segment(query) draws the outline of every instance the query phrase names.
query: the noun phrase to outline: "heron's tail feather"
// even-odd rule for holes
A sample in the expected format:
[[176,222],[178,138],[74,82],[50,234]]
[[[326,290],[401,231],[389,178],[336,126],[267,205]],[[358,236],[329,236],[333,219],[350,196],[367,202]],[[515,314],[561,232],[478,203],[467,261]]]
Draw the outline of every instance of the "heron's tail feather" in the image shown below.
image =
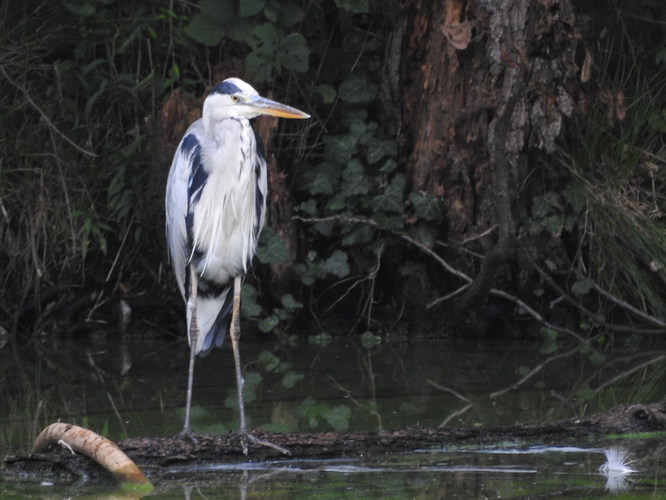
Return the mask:
[[[199,334],[195,348],[195,355],[204,356],[214,347],[220,347],[224,340],[231,316],[231,310],[233,302],[233,294],[230,286],[216,296],[201,296],[201,293],[197,298],[197,318],[199,329]],[[188,332],[190,327],[191,317],[188,313]]]

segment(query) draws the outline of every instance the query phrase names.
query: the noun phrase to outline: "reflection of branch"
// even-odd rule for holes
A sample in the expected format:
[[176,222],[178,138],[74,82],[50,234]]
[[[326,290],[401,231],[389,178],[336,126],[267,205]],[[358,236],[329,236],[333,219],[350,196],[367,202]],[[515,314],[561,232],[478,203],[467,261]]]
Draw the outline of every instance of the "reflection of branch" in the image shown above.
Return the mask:
[[561,358],[567,357],[572,355],[585,346],[589,346],[585,343],[581,342],[582,343],[569,351],[551,356],[537,365],[519,380],[504,388],[494,392],[488,396],[493,399],[518,388],[539,372],[544,369],[546,365]]
[[427,383],[439,390],[453,395],[459,399],[467,403],[463,408],[454,411],[447,416],[437,427],[444,427],[453,419],[461,415],[466,412],[473,407],[473,403],[467,398],[461,394],[454,390],[448,387],[443,386],[431,379],[427,379]]
[[471,403],[470,400],[451,388],[445,387],[431,379],[427,379],[427,383],[436,388],[444,392],[450,393],[459,399],[467,403]]
[[448,416],[437,426],[441,428],[446,426],[450,421],[458,416],[459,416],[466,412],[471,408],[473,407],[473,403],[471,403],[458,410],[456,410],[448,415]]
[[662,354],[651,359],[632,367],[629,369],[620,373],[614,377],[608,380],[596,388],[595,392],[600,392],[607,387],[637,371],[650,365],[666,359],[666,354]]

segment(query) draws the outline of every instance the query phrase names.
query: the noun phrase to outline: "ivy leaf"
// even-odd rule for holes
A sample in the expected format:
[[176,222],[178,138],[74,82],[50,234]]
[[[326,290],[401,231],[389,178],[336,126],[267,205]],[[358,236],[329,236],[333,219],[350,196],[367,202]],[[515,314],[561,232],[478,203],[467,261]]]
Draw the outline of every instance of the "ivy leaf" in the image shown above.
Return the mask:
[[302,21],[305,17],[305,13],[303,9],[297,5],[291,2],[280,3],[280,8],[278,14],[278,18],[279,22],[283,27],[287,28],[292,26]]
[[303,304],[295,299],[292,294],[286,294],[281,297],[281,303],[286,309],[293,310],[301,309],[303,306]]
[[241,311],[244,317],[249,318],[253,318],[257,317],[261,314],[262,310],[261,306],[256,303],[256,290],[251,284],[243,283],[241,291]]
[[440,221],[442,217],[441,205],[438,199],[434,196],[427,194],[422,194],[414,191],[409,194],[409,199],[414,209],[415,213],[418,217],[427,221]]
[[406,184],[406,180],[403,174],[397,174],[393,179],[388,186],[386,186],[383,193],[373,198],[372,205],[376,212],[392,212],[401,214],[404,212],[403,201],[403,194]]
[[414,227],[410,228],[409,232],[411,237],[422,244],[431,249],[435,245],[437,231],[433,226],[420,223]]
[[379,170],[380,173],[389,173],[396,169],[397,167],[397,161],[392,157],[387,159]]
[[288,253],[284,239],[269,228],[265,228],[260,237],[260,243],[257,248],[256,254],[260,262],[266,264],[283,264],[287,262],[288,258]]
[[368,13],[370,7],[369,0],[335,0],[336,5],[342,10],[347,11],[353,14]]
[[335,275],[341,278],[347,276],[350,272],[350,267],[348,263],[348,258],[346,253],[340,250],[335,250],[331,256],[322,264],[322,268],[326,273]]
[[341,242],[342,246],[349,246],[359,244],[366,243],[372,240],[375,235],[375,228],[369,225],[365,224],[357,224],[342,238]]
[[365,173],[362,163],[357,159],[353,159],[348,162],[346,167],[342,174],[343,183],[342,192],[343,196],[351,196],[368,193],[370,189],[370,183]]
[[372,218],[380,229],[392,232],[396,232],[400,231],[404,228],[404,224],[402,216],[392,216],[379,213]]
[[571,292],[576,296],[580,296],[586,294],[594,287],[595,283],[593,279],[585,277],[576,281],[571,287]]
[[305,39],[300,33],[292,33],[283,38],[279,43],[278,48],[278,56],[281,62],[281,66],[287,69],[299,72],[303,72],[307,71],[309,63],[308,61],[310,52]]
[[247,68],[253,75],[256,81],[268,81],[271,77],[274,70],[280,72],[279,60],[277,56],[278,38],[278,33],[276,27],[271,23],[263,23],[252,30],[248,35],[245,42],[252,48],[251,52],[247,55],[245,60]]
[[378,89],[377,85],[370,81],[368,75],[364,72],[358,72],[354,73],[350,73],[340,86],[339,90],[339,94],[342,100],[351,104],[364,103],[369,103],[373,101],[377,95]]
[[263,350],[259,355],[257,359],[260,365],[262,365],[267,371],[272,372],[277,371],[282,361],[273,353],[267,350]]
[[266,0],[244,0],[240,2],[239,13],[240,17],[246,17],[254,15],[260,12],[264,7],[266,3]]
[[342,432],[347,430],[349,426],[349,422],[351,415],[351,409],[347,406],[343,405],[339,405],[327,411],[324,415],[325,420],[332,426],[334,430],[338,432]]
[[325,208],[330,211],[337,211],[342,210],[346,206],[345,202],[345,198],[342,194],[338,193],[329,198],[326,203]]
[[586,202],[585,193],[584,189],[580,185],[570,184],[564,188],[563,194],[567,202],[571,207],[576,214],[580,214]]
[[326,158],[333,160],[340,164],[346,164],[351,159],[352,155],[356,150],[358,139],[356,136],[349,134],[343,135],[329,135],[324,138],[325,146],[324,154]]
[[272,314],[259,322],[258,326],[262,332],[267,333],[274,329],[279,323],[279,319],[276,314]]
[[312,195],[317,194],[331,195],[336,189],[338,182],[338,167],[328,162],[324,162],[304,171],[299,181],[299,187]]
[[373,138],[368,141],[367,148],[367,159],[370,164],[373,164],[388,156],[393,157],[397,156],[397,141],[377,138]]
[[294,388],[295,384],[304,378],[304,374],[296,373],[292,371],[286,373],[281,382],[281,384],[284,388],[289,389]]
[[217,21],[209,17],[202,14],[195,14],[188,25],[185,29],[185,33],[191,38],[198,42],[208,46],[215,46],[220,43],[224,34],[223,26]]
[[317,86],[315,90],[319,93],[321,97],[324,104],[329,104],[333,103],[337,94],[335,89],[332,85],[328,84],[322,84]]

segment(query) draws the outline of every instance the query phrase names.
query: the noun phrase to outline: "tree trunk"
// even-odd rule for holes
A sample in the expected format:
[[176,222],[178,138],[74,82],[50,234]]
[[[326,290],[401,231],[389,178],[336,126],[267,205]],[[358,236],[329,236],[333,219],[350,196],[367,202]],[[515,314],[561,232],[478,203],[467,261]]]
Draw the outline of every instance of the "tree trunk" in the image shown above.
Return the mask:
[[[466,249],[448,255],[449,262],[476,279],[455,299],[458,313],[473,313],[486,303],[490,289],[500,280],[513,292],[526,286],[527,275],[518,271],[516,258],[518,246],[533,254],[535,244],[523,240],[519,221],[531,204],[530,172],[543,155],[553,152],[565,118],[572,113],[579,88],[580,70],[575,59],[577,47],[583,42],[575,29],[575,20],[570,0],[498,2],[488,0],[435,2],[416,0],[409,4],[390,44],[384,88],[401,90],[387,93],[386,106],[400,127],[401,153],[414,189],[434,194],[441,199],[445,210],[445,225],[442,229],[451,248]],[[440,288],[438,293],[448,293],[462,283],[449,283]],[[484,260],[473,259],[470,251],[486,256]]]

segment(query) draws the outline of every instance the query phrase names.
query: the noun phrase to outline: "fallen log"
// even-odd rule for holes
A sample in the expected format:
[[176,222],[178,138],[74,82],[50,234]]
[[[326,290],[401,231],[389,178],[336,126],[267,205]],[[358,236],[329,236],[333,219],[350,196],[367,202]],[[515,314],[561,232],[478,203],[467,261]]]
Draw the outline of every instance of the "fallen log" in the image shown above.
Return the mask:
[[[260,438],[269,440],[290,450],[292,459],[305,458],[356,457],[360,454],[382,454],[448,447],[454,445],[489,445],[501,442],[553,445],[580,442],[582,437],[589,443],[596,439],[598,444],[610,435],[666,431],[666,402],[660,403],[624,405],[587,417],[567,419],[537,424],[472,428],[441,428],[413,427],[390,431],[297,433],[271,433],[258,430],[252,431]],[[233,433],[225,435],[194,434],[189,437],[152,437],[126,439],[117,443],[120,449],[143,468],[150,467],[151,477],[159,478],[169,466],[213,462],[217,463],[245,461],[281,460],[284,456],[272,448],[250,447],[249,458],[244,456],[238,435]],[[85,478],[92,482],[107,482],[110,476],[93,463],[80,456],[56,454],[33,453],[6,457],[0,468],[0,479],[9,481],[17,479],[39,481],[46,479],[61,483],[71,482]]]

